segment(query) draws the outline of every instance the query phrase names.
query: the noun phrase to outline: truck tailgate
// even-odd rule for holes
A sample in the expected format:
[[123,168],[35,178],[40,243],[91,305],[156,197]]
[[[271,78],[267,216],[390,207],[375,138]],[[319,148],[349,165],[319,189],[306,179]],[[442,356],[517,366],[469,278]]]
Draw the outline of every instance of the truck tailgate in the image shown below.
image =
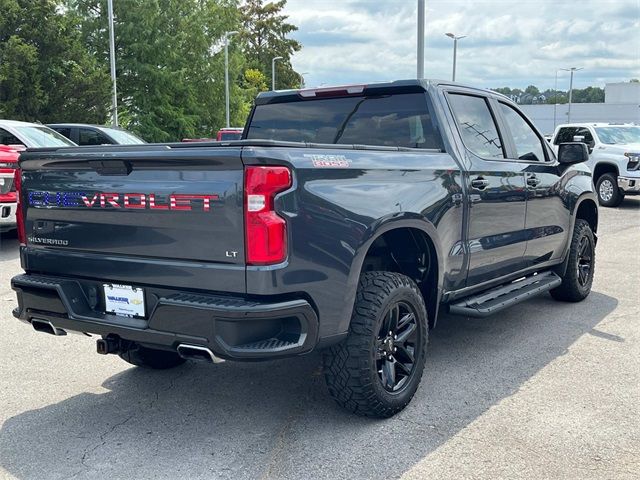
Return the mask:
[[[244,291],[243,166],[238,146],[205,150],[159,148],[102,152],[97,149],[65,151],[59,150],[46,157],[40,153],[32,159],[26,154],[21,162],[23,173],[22,191],[24,200],[27,247],[25,251],[25,268],[45,273],[70,274],[91,277],[113,277],[114,281],[154,283],[211,290]],[[216,275],[217,270],[224,271],[224,276]]]

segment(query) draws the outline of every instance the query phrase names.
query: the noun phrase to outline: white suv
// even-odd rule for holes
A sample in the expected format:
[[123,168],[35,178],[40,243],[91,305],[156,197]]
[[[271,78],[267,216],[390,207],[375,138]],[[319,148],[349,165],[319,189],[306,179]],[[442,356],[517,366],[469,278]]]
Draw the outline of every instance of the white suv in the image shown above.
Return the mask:
[[600,205],[607,207],[615,207],[619,205],[627,194],[631,195],[640,194],[640,126],[632,124],[581,123],[559,125],[556,129],[551,141],[553,147],[557,154],[558,145],[563,142],[582,141],[589,147],[590,157],[587,163],[593,173],[593,178]]

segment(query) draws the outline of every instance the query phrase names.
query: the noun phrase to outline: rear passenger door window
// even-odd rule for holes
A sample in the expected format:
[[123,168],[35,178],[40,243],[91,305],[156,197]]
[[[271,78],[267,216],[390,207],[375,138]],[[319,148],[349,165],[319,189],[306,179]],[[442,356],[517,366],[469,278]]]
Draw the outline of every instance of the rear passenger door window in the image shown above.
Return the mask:
[[479,157],[489,159],[501,159],[505,157],[503,146],[496,124],[486,99],[482,97],[463,94],[451,93],[449,97],[450,104],[457,123],[463,141],[467,149]]
[[71,140],[73,140],[71,136],[71,128],[65,127],[52,127],[53,129],[62,135]]
[[545,161],[546,157],[542,139],[520,113],[510,106],[499,101],[500,108],[505,121],[511,134],[516,152],[516,158],[520,160],[531,161]]

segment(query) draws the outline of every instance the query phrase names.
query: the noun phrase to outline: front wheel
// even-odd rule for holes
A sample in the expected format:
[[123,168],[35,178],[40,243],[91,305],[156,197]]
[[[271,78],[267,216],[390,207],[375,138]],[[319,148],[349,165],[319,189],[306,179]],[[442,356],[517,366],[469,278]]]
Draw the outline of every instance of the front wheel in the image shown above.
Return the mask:
[[330,394],[343,407],[359,415],[382,418],[390,417],[402,410],[411,400],[417,389],[421,379],[425,363],[428,333],[427,312],[421,292],[411,279],[401,274],[389,272],[367,272],[361,275],[348,336],[344,341],[325,352],[323,357],[325,376]]
[[607,207],[618,207],[624,198],[624,194],[620,190],[617,184],[617,179],[615,175],[610,173],[605,173],[599,177],[596,184],[596,188],[599,202],[600,205]]
[[592,286],[595,264],[595,237],[588,222],[582,219],[577,219],[574,230],[569,253],[568,263],[560,285],[550,291],[553,298],[557,300],[573,302],[581,301],[589,295]]

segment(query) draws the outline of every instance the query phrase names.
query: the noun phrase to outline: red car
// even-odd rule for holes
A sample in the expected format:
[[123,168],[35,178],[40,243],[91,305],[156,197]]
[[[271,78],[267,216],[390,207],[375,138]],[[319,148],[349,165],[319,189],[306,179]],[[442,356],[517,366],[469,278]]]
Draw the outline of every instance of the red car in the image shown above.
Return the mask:
[[232,127],[230,128],[224,128],[220,129],[217,133],[216,140],[219,141],[225,141],[236,140],[240,140],[243,132],[243,128],[237,127]]
[[16,170],[19,153],[23,148],[16,146],[0,145],[0,232],[5,232],[16,228],[16,216],[17,196],[14,181],[14,177]]
[[[243,128],[237,127],[232,127],[230,128],[222,128],[217,132],[216,136],[215,141],[225,141],[238,140],[242,138]],[[215,140],[212,138],[184,138],[181,142],[209,142]]]

